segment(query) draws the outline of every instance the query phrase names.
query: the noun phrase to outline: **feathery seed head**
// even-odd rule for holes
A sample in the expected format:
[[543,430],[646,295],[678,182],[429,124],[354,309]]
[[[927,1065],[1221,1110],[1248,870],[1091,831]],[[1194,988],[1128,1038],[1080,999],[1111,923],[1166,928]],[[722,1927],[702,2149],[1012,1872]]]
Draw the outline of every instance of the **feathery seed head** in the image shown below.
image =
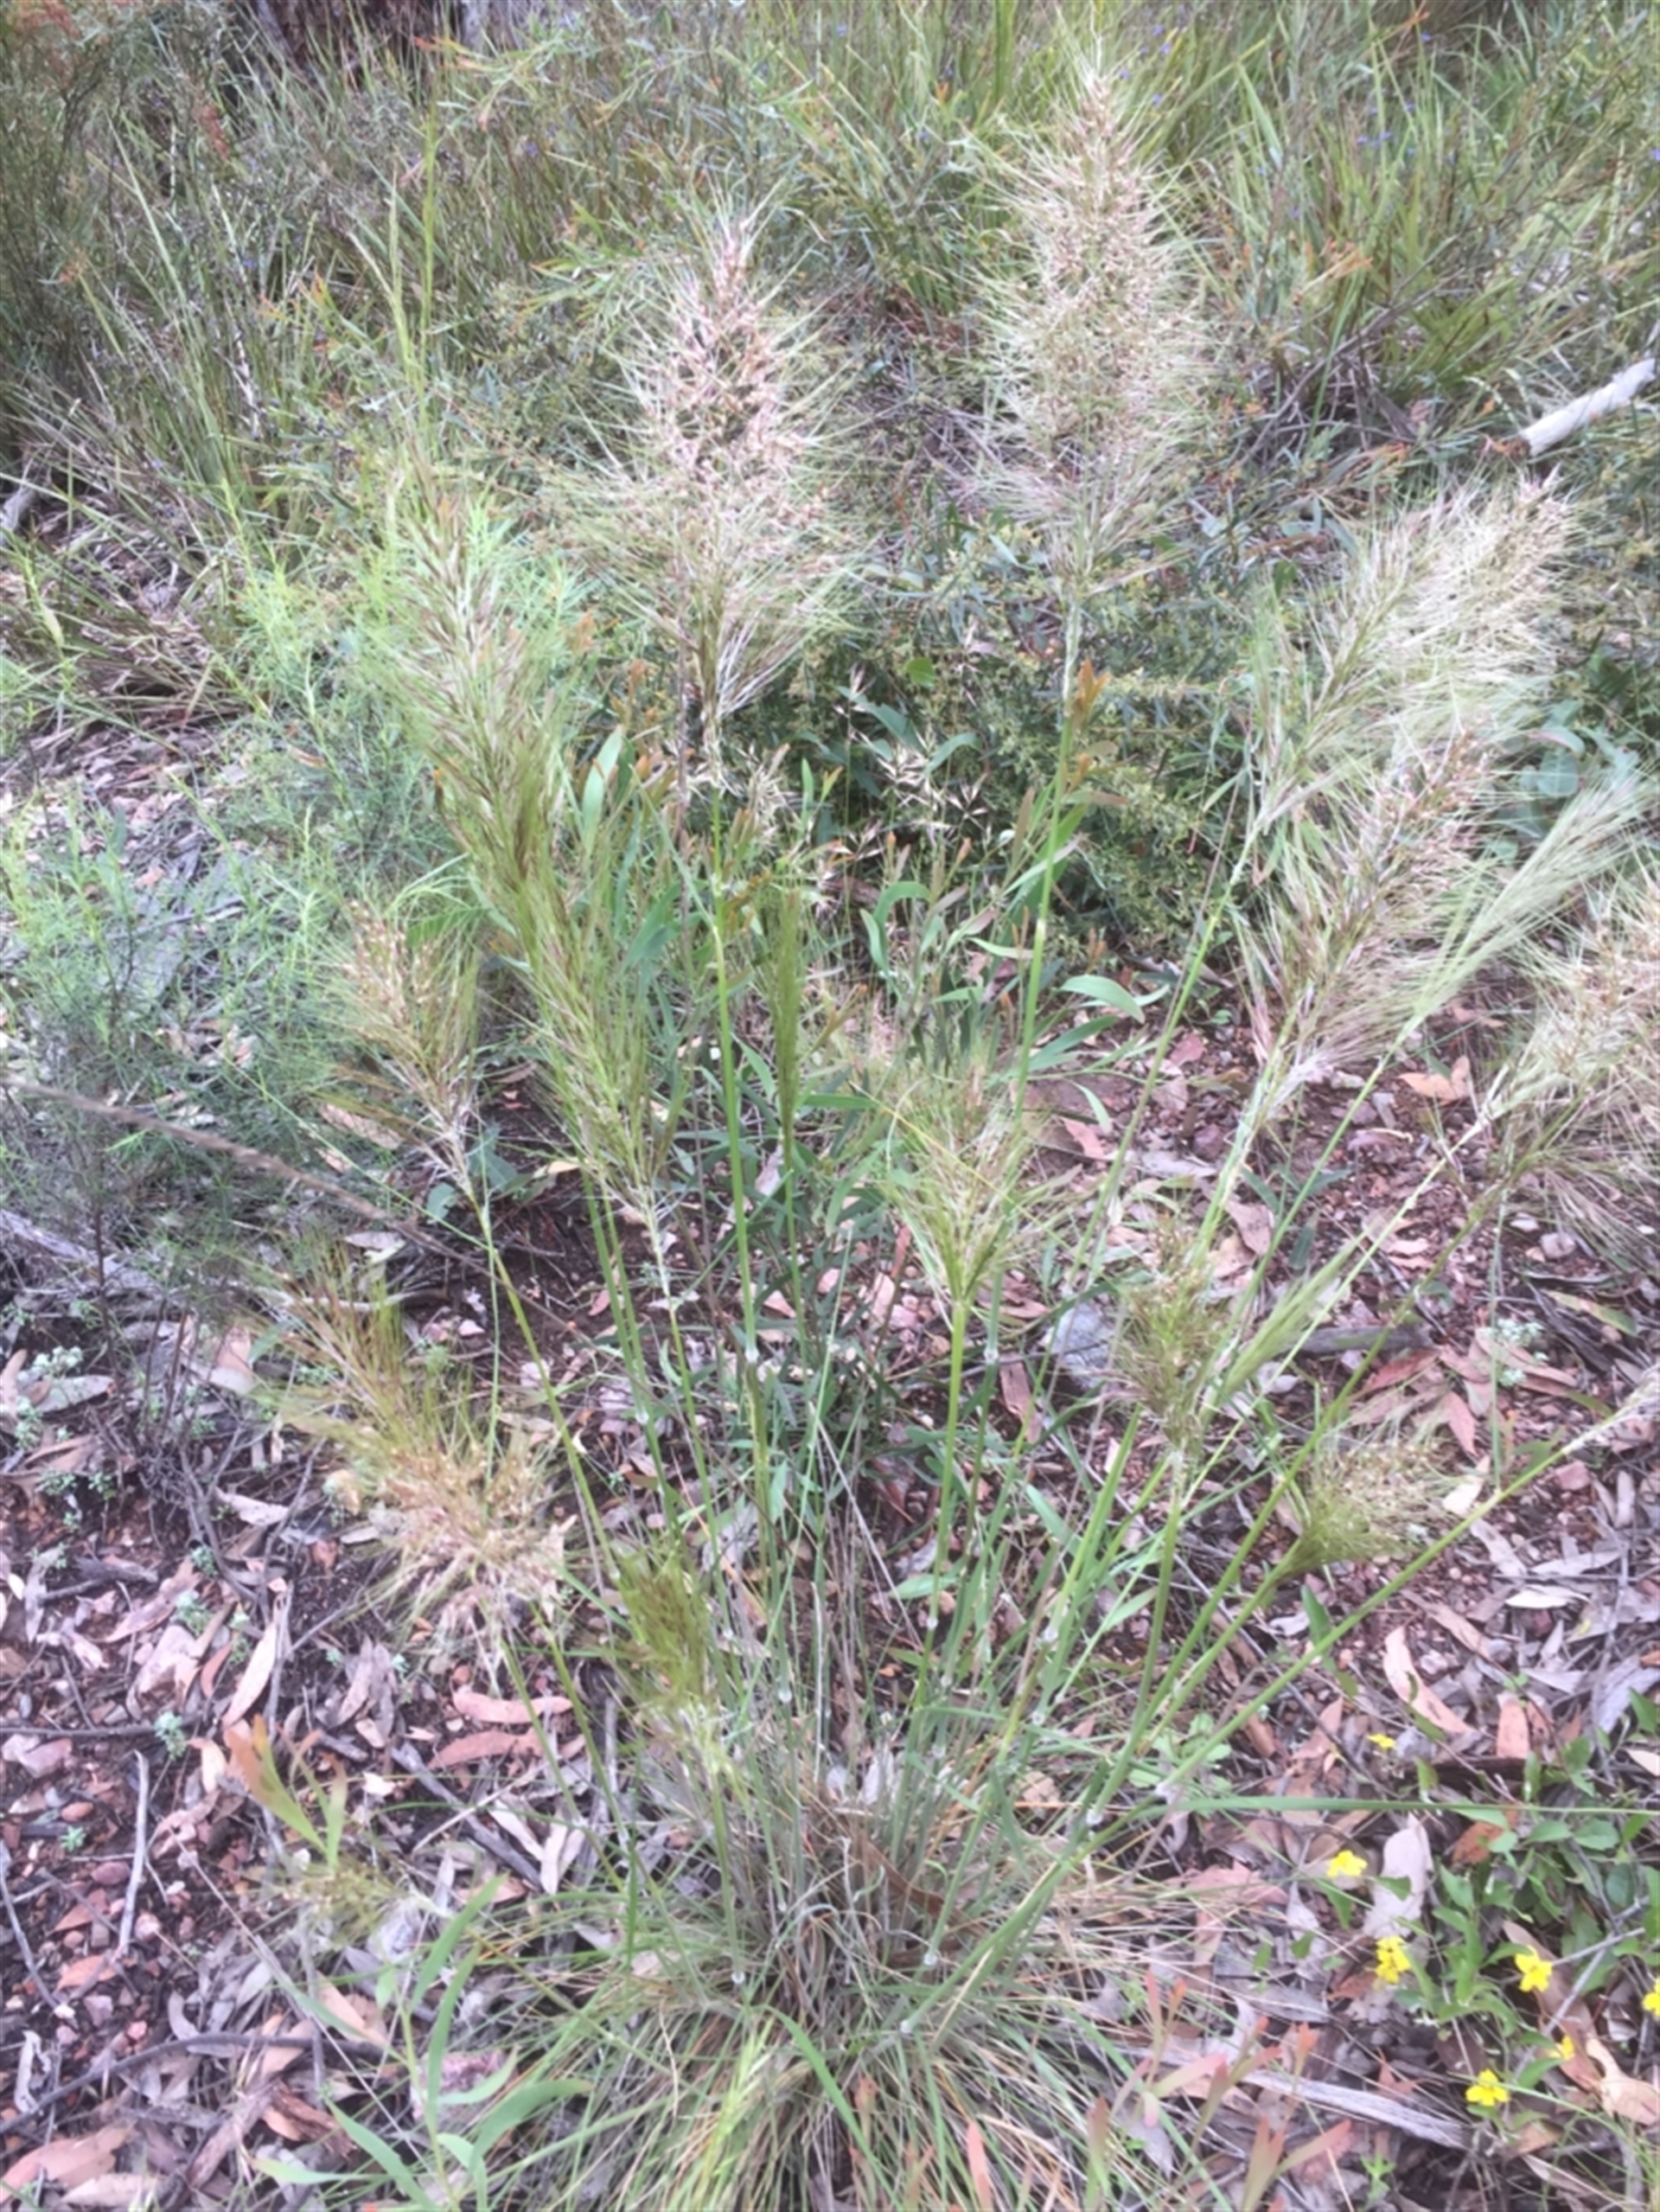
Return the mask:
[[1194,433],[1203,357],[1197,321],[1177,249],[1164,223],[1152,173],[1138,152],[1108,80],[1089,70],[1046,146],[1034,151],[1013,196],[1020,273],[993,293],[992,350],[1001,406],[1011,434],[986,459],[980,476],[986,494],[1044,533],[1059,591],[1074,604],[1086,596],[1116,547],[1140,520],[1181,444]]
[[689,701],[682,749],[700,739],[713,777],[723,778],[722,738],[729,717],[769,687],[815,637],[834,625],[863,563],[853,530],[832,494],[841,456],[835,423],[840,387],[811,323],[783,311],[757,276],[757,224],[731,217],[701,221],[680,259],[644,270],[645,302],[623,379],[631,415],[604,469],[571,485],[571,515],[636,614],[674,647]]

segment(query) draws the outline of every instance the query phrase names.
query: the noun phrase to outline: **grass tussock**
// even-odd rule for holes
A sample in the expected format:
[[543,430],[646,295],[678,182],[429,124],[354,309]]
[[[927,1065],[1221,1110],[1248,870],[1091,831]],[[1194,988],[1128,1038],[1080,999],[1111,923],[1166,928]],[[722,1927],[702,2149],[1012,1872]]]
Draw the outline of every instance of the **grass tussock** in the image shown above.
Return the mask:
[[[1229,2146],[1256,2047],[1207,1979],[1222,1903],[1194,1907],[1191,1857],[1260,1833],[1266,1761],[1344,1697],[1363,1622],[1454,1538],[1446,1399],[1361,1414],[1390,1320],[1477,1332],[1505,1318],[1494,1226],[1518,1199],[1631,1270],[1654,1189],[1660,910],[1642,838],[1653,806],[1651,409],[1599,419],[1531,483],[1502,434],[1636,354],[1660,277],[1645,186],[1660,131],[1636,1],[1402,27],[1360,1],[1231,0],[1156,30],[1139,9],[849,6],[830,19],[776,0],[739,10],[573,10],[478,46],[252,58],[190,8],[86,21],[63,54],[0,25],[0,994],[5,1198],[106,1254],[259,1252],[290,1323],[272,1403],[329,1451],[336,1510],[375,1543],[412,1669],[561,1678],[583,1749],[520,1820],[543,1893],[510,1900],[456,1856],[464,1900],[399,1959],[368,1957],[308,1906],[300,1979],[360,1975],[399,2032],[329,2076],[353,2167],[284,2170],[324,2202],[678,2207],[1130,2207],[1294,2186],[1286,2135]],[[1378,1985],[1444,2055],[1475,2020],[1515,2075],[1548,2065],[1492,1966],[1523,1912],[1607,1975],[1636,1974],[1634,1830],[1612,1828],[1625,1904],[1581,1854],[1501,1895],[1531,1843],[1422,1901],[1459,1998]],[[1275,1866],[1302,1919],[1240,1937],[1229,1991],[1297,1972],[1334,2007],[1370,1965],[1342,1892]],[[1474,1467],[1485,1512],[1570,1451],[1612,1454],[1648,1402],[1612,1354],[1583,1423],[1535,1453],[1495,1398]],[[315,1820],[264,1744],[248,1787],[350,1889],[345,1772]],[[1350,1145],[1407,1058],[1441,1113],[1399,1157]],[[1394,1787],[1372,1767],[1318,1816],[1347,1838]],[[1309,1378],[1314,1330],[1361,1317],[1343,1380]],[[1170,2088],[1199,2037],[1223,2061],[1201,2102]],[[1613,2153],[1551,2145],[1574,2192]],[[329,1253],[331,1192],[368,1260]],[[1638,2008],[1611,1980],[1581,1993],[1616,2024]],[[1421,1203],[1434,1250],[1391,1245]],[[1377,2182],[1330,2144],[1349,2198]]]

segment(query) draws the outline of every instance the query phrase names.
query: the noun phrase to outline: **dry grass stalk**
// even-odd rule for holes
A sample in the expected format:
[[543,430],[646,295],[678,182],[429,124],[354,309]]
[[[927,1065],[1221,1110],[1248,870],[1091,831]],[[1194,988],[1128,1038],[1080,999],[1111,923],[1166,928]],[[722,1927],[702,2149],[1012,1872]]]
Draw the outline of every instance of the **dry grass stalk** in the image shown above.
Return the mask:
[[[339,985],[349,1030],[382,1069],[392,1118],[442,1172],[464,1188],[469,1181],[468,1144],[478,1103],[479,948],[474,935],[453,926],[418,930],[405,917],[362,909],[355,916],[353,938],[342,966]],[[412,1103],[420,1116],[412,1129],[407,1108]]]
[[398,1311],[383,1301],[361,1301],[325,1287],[304,1307],[294,1335],[306,1365],[328,1373],[328,1384],[286,1400],[283,1416],[291,1426],[336,1445],[342,1458],[330,1485],[348,1511],[367,1512],[389,1538],[387,1599],[427,1624],[436,1647],[476,1655],[494,1677],[503,1668],[526,1621],[559,1607],[564,1591],[566,1527],[551,1509],[555,1489],[546,1456],[524,1429],[474,1398],[475,1378],[433,1346],[424,1363],[406,1345]]

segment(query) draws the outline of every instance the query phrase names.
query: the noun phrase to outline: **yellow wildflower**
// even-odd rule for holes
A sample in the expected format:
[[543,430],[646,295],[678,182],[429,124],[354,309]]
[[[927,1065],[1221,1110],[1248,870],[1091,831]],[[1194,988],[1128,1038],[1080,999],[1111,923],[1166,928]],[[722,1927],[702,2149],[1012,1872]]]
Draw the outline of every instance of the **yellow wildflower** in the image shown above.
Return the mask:
[[1652,2016],[1660,2017],[1660,1975],[1657,1975],[1650,1987],[1645,1993],[1641,2001],[1643,2010]]
[[1554,2046],[1555,2055],[1561,2060],[1566,2062],[1574,2057],[1576,2047],[1572,2035],[1565,2032]]
[[1378,1979],[1391,1987],[1404,1977],[1410,1966],[1409,1954],[1403,1941],[1398,1936],[1386,1935],[1376,1940],[1376,1972]]
[[1497,2109],[1508,2102],[1510,2092],[1492,2069],[1484,2068],[1465,2092],[1466,2102],[1475,2107],[1489,2109]]
[[1515,1963],[1519,1973],[1521,1989],[1524,1994],[1536,1993],[1548,1988],[1551,1970],[1550,1962],[1531,1948],[1523,1948],[1516,1953]]
[[1338,1851],[1328,1863],[1326,1872],[1329,1878],[1337,1881],[1350,1880],[1364,1875],[1367,1871],[1366,1861],[1353,1851],[1345,1848]]
[[1366,1740],[1374,1746],[1386,1752],[1393,1751],[1395,1747],[1396,1739],[1391,1735],[1382,1732],[1369,1733]]

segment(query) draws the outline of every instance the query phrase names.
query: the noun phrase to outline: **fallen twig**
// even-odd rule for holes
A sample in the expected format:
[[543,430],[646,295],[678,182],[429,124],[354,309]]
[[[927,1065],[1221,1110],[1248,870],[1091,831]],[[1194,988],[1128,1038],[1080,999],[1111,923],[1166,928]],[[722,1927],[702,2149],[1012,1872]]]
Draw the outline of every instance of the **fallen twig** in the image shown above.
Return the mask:
[[81,2073],[58,2082],[37,2098],[30,2113],[7,2123],[9,2134],[41,2132],[44,2116],[86,2088],[105,2089],[112,2075],[124,2075],[165,2058],[182,2055],[239,2055],[248,2051],[293,2048],[303,2049],[314,2048],[317,2036],[313,2032],[269,2036],[256,2031],[210,2033],[156,2043],[124,2055],[110,2053]]
[[141,1752],[135,1754],[137,1780],[131,1864],[116,1945],[117,1958],[124,1957],[131,1937],[137,1902],[147,1867],[147,1835],[150,1772],[147,1760]]
[[16,1911],[8,1880],[11,1854],[3,1838],[0,1838],[0,1896],[28,1977],[33,1983],[38,1997],[43,2001],[48,1998],[48,1987]]
[[65,1265],[90,1272],[99,1278],[105,1290],[131,1292],[165,1301],[169,1295],[164,1286],[155,1277],[124,1262],[102,1256],[14,1212],[0,1209],[0,1238],[10,1246],[22,1245],[42,1253]]
[[150,1132],[201,1149],[215,1152],[254,1172],[324,1193],[365,1218],[393,1225],[412,1241],[437,1252],[445,1249],[405,1217],[358,1196],[335,1180],[297,1167],[277,1156],[190,1125],[170,1121],[139,1109],[94,1099],[85,1095],[23,1078],[11,1077],[0,1086],[0,1091],[67,1106],[81,1113]]
[[1634,363],[1602,387],[1546,414],[1517,433],[1528,446],[1530,457],[1536,457],[1566,439],[1574,432],[1631,400],[1656,374],[1656,359],[1652,354]]
[[432,1774],[414,1750],[405,1744],[393,1747],[393,1759],[457,1815],[460,1825],[498,1862],[529,1883],[533,1892],[540,1894],[542,1888],[541,1869],[527,1857],[504,1839]]

